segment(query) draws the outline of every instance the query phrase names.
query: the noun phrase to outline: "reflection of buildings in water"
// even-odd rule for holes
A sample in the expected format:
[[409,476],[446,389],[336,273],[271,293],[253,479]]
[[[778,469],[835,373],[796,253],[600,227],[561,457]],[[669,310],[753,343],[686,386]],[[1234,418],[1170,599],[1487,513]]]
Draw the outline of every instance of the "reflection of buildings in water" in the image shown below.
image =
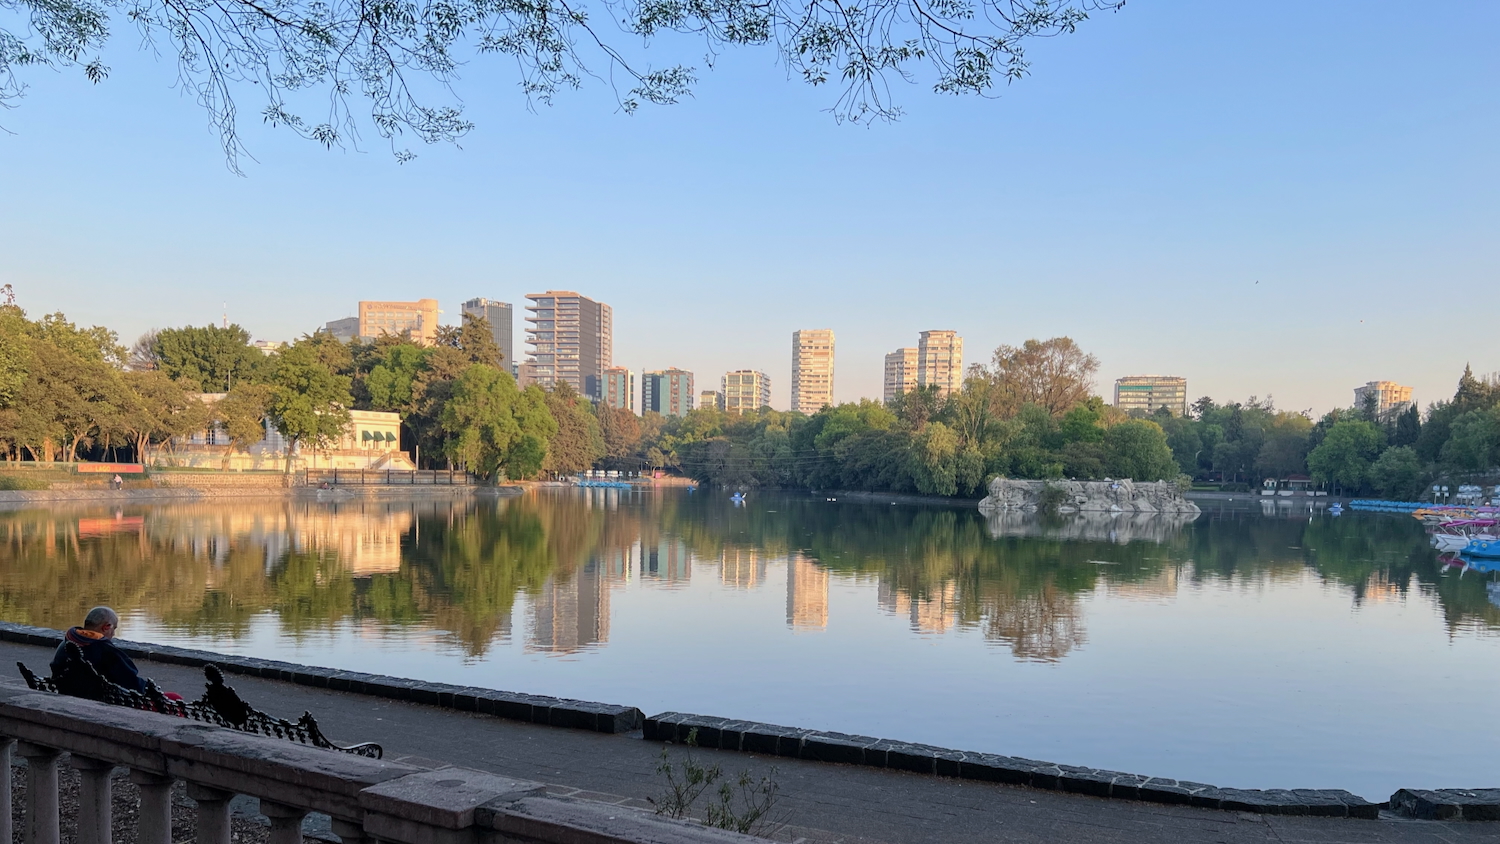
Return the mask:
[[669,585],[684,585],[691,579],[691,556],[686,544],[680,540],[663,538],[656,543],[643,546],[640,552],[640,575],[643,583],[648,582]]
[[1017,658],[1038,661],[1056,661],[1086,642],[1083,619],[1075,597],[1050,583],[1038,592],[1028,595],[996,594],[986,595],[984,602],[985,623],[984,634],[986,638],[1007,644]]
[[189,506],[161,515],[154,515],[148,528],[154,539],[182,548],[195,557],[220,565],[226,560],[231,546],[263,548],[266,571],[271,571],[290,552],[331,551],[345,570],[357,577],[399,571],[402,539],[411,530],[416,519],[411,509],[359,504],[335,508],[283,503],[271,505],[248,505],[227,509],[212,505]]
[[915,598],[881,578],[877,586],[877,601],[881,608],[895,615],[908,615],[912,631],[923,633],[943,633],[957,624],[958,606],[956,582],[948,581],[926,595]]
[[290,532],[293,548],[333,551],[345,570],[356,577],[399,572],[401,561],[401,540],[415,522],[412,513],[406,510],[392,510],[368,512],[362,508],[357,511],[316,509],[294,516]]
[[1110,596],[1131,599],[1158,600],[1175,598],[1178,590],[1179,571],[1177,567],[1169,565],[1164,567],[1155,575],[1146,579],[1129,582],[1105,581],[1105,589]]
[[734,588],[747,589],[756,588],[765,582],[767,571],[767,558],[754,548],[724,548],[719,561],[722,584]]
[[1134,541],[1165,542],[1174,537],[1196,517],[1188,515],[1087,512],[1064,515],[1055,520],[1044,520],[1035,513],[1007,510],[987,512],[987,527],[991,537],[1042,537],[1068,540],[1105,541],[1122,544]]
[[1376,570],[1367,577],[1361,588],[1355,590],[1355,599],[1358,604],[1373,603],[1371,604],[1400,603],[1403,599],[1403,594],[1398,584],[1392,582],[1389,578],[1389,572],[1382,570]]
[[556,574],[547,580],[539,594],[530,599],[530,635],[525,649],[536,652],[574,653],[608,641],[610,620],[610,584],[598,561],[591,561],[562,583]]
[[825,629],[828,621],[828,605],[829,573],[827,569],[800,555],[793,555],[787,559],[787,624],[794,629]]

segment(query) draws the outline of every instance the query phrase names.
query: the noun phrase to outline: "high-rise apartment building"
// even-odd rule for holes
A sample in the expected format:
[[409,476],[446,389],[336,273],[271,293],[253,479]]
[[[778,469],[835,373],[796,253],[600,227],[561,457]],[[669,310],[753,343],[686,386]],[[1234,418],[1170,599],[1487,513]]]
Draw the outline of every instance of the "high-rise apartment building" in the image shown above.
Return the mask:
[[770,405],[770,379],[764,372],[750,370],[739,370],[726,373],[723,379],[723,409],[730,413],[754,412]]
[[1150,415],[1163,406],[1176,416],[1186,416],[1188,404],[1186,379],[1174,376],[1126,376],[1115,381],[1115,407],[1127,412],[1141,410]]
[[653,412],[666,416],[683,417],[694,407],[694,386],[693,373],[685,370],[671,368],[665,370],[645,372],[642,378],[642,394],[641,413]]
[[724,403],[724,396],[722,392],[711,390],[700,391],[698,402],[698,408],[703,409],[709,409],[721,411],[725,410]]
[[818,412],[822,407],[833,404],[834,368],[834,332],[830,329],[804,329],[792,333],[792,355],[791,410],[810,415]]
[[502,366],[514,375],[517,371],[513,340],[513,306],[509,303],[481,298],[475,298],[462,303],[462,313],[485,319],[490,326],[492,335],[503,356]]
[[565,381],[582,395],[595,400],[604,400],[604,370],[612,365],[612,308],[572,291],[549,291],[545,293],[528,294],[527,343],[530,347],[528,362],[536,365],[529,370],[534,383],[549,387],[559,381]]
[[1354,389],[1355,409],[1363,409],[1373,396],[1377,419],[1405,412],[1412,403],[1413,391],[1411,387],[1401,385],[1391,381],[1372,381]]
[[963,379],[963,340],[954,330],[931,330],[920,333],[917,351],[917,387],[937,387],[939,397],[961,390]]
[[917,386],[918,348],[902,348],[885,355],[884,384],[883,400],[888,404],[899,396],[910,391]]
[[627,368],[621,367],[609,367],[604,370],[604,394],[600,400],[605,404],[613,408],[635,411],[634,395],[635,391],[635,374]]

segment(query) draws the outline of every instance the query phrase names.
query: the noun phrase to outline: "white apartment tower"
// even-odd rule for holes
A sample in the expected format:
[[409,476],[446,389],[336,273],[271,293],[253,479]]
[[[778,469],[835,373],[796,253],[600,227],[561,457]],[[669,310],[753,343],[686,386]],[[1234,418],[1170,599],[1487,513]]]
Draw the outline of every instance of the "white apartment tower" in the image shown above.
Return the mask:
[[883,400],[888,404],[899,396],[914,389],[917,385],[918,349],[907,347],[888,353],[885,357],[884,384]]
[[917,351],[917,387],[938,387],[938,395],[942,397],[961,389],[963,380],[963,358],[962,339],[954,330],[931,330],[920,333]]
[[792,333],[792,348],[793,360],[791,390],[791,410],[810,415],[817,413],[821,408],[833,405],[834,365],[834,332],[830,329],[804,329]]
[[722,409],[730,413],[740,413],[753,412],[770,405],[770,379],[764,372],[751,370],[739,370],[726,373],[723,378]]

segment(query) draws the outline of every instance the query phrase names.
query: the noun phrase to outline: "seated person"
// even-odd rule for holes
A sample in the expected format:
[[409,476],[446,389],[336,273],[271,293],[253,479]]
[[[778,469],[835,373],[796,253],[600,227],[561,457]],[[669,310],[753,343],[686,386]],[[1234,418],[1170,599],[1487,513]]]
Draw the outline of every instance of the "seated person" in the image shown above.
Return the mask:
[[53,675],[57,676],[61,665],[66,658],[66,642],[72,642],[79,647],[85,659],[107,680],[130,691],[145,692],[147,685],[132,660],[111,641],[118,629],[119,616],[112,608],[100,606],[89,611],[81,627],[72,627],[66,632],[64,643],[58,647],[51,664]]

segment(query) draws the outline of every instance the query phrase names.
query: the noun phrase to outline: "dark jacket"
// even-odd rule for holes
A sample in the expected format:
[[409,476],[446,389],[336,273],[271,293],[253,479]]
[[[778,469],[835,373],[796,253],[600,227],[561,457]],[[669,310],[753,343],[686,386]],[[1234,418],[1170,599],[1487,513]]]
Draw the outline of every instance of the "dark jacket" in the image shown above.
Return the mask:
[[132,660],[109,639],[78,627],[72,627],[65,633],[65,643],[59,646],[51,663],[54,676],[65,659],[65,646],[68,641],[79,646],[85,659],[93,665],[104,678],[128,690],[145,692],[146,684]]

